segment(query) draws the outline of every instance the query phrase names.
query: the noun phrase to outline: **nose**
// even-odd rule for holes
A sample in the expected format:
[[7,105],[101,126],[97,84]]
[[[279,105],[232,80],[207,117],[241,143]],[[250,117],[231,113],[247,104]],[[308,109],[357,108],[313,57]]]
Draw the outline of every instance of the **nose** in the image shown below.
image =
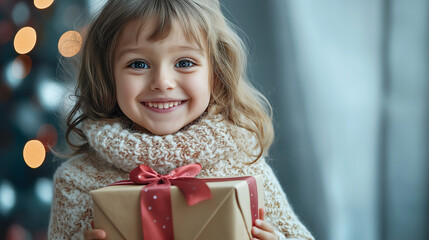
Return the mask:
[[176,84],[171,73],[169,73],[169,70],[164,67],[160,67],[156,69],[152,69],[153,73],[151,85],[151,90],[158,91],[163,91],[172,90],[175,88]]

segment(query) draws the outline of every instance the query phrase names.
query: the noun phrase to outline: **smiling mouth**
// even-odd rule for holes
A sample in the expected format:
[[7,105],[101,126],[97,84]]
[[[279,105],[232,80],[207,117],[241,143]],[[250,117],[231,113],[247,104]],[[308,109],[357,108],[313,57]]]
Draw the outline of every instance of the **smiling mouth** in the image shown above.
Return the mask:
[[165,109],[171,108],[182,104],[186,102],[186,99],[185,101],[181,101],[163,102],[164,103],[156,102],[143,102],[143,104],[147,106],[152,108]]

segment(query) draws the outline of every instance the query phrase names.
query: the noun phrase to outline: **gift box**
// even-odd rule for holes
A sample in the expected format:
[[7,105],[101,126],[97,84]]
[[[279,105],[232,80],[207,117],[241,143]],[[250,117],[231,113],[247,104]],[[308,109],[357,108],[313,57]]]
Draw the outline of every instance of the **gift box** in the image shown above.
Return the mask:
[[[167,186],[160,184],[161,190],[157,189],[157,185],[152,187],[150,202],[142,203],[142,197],[147,185],[122,185],[105,187],[91,192],[94,214],[94,227],[102,229],[106,231],[108,239],[118,239],[137,240],[144,239],[144,232],[159,226],[158,231],[167,231],[170,226],[175,240],[205,239],[203,240],[252,239],[251,230],[258,213],[258,209],[264,206],[262,175],[251,177],[205,179],[203,178],[193,178],[187,184],[191,186],[186,198],[183,191],[173,184],[169,186],[170,206],[164,204],[159,214],[154,203],[164,198],[160,191]],[[192,196],[192,191],[199,191],[191,184],[195,179],[204,180],[211,192],[211,198],[199,202],[190,206],[187,198]],[[171,239],[172,237],[160,237],[162,234],[157,236],[150,235],[150,239]],[[151,227],[144,227],[143,221],[150,221]],[[252,181],[257,184],[253,191],[250,186]]]

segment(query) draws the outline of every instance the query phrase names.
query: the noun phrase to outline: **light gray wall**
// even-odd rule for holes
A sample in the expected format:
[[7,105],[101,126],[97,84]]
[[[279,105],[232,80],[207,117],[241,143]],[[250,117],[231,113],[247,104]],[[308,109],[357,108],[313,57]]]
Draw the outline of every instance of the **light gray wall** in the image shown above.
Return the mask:
[[429,218],[429,184],[428,137],[428,95],[429,31],[429,2],[425,0],[406,1],[394,0],[304,0],[300,1],[282,0],[222,0],[225,6],[231,14],[226,15],[245,31],[250,42],[250,75],[253,82],[270,100],[274,108],[276,139],[271,152],[272,164],[295,211],[317,239],[349,240],[402,239],[427,239],[429,235],[427,227]]
[[390,12],[389,16],[390,28],[388,32],[387,48],[388,56],[386,64],[387,68],[388,80],[385,90],[387,94],[385,101],[386,109],[386,141],[385,146],[386,152],[385,156],[386,160],[386,199],[386,210],[384,218],[386,222],[386,239],[429,239],[428,225],[429,207],[428,201],[429,193],[429,184],[428,134],[428,89],[429,75],[428,71],[429,55],[429,2],[425,0],[416,0],[408,2],[397,0],[391,0],[390,5]]

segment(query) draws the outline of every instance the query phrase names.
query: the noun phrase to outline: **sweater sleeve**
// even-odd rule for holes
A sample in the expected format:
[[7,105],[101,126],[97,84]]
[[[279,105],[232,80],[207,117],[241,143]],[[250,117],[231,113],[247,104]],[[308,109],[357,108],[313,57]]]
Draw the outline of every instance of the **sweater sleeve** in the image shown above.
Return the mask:
[[259,173],[263,175],[264,183],[264,195],[266,215],[266,221],[272,224],[275,229],[279,239],[302,239],[309,240],[314,238],[311,234],[301,222],[295,214],[287,199],[286,195],[283,190],[278,180],[274,174],[270,166],[269,167],[263,158],[256,163],[249,166],[250,174]]
[[56,172],[54,176],[54,193],[48,231],[48,239],[84,239],[83,234],[85,230],[90,229],[90,219],[92,215],[92,201],[88,192],[77,183],[75,179],[78,172],[63,165]]

